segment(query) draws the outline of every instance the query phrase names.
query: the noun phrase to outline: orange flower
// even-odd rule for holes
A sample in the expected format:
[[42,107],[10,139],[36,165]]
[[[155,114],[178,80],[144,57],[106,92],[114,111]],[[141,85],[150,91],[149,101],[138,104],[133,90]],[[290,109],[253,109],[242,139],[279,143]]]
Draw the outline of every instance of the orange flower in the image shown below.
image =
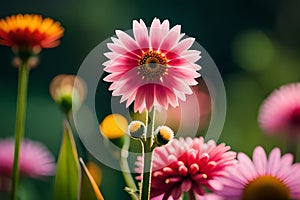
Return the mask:
[[59,43],[58,39],[62,37],[65,30],[61,27],[59,22],[55,22],[53,19],[47,18],[43,19],[42,16],[34,14],[26,14],[24,15],[20,14],[17,15],[12,15],[0,20],[0,45],[10,46],[14,48],[17,48],[33,50],[35,48],[51,48],[56,47]]

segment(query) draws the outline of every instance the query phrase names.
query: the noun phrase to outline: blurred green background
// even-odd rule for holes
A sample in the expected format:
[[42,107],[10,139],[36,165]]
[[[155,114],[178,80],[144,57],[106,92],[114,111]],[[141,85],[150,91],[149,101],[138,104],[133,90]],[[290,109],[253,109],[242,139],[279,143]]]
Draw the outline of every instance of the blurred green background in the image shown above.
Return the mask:
[[[210,1],[188,0],[184,1],[178,0],[156,1],[130,0],[126,1],[116,0],[105,1],[97,0],[75,1],[76,0],[54,1],[41,0],[37,1],[11,1],[0,1],[0,17],[3,18],[8,15],[20,13],[35,13],[50,17],[60,21],[65,30],[65,34],[61,41],[61,45],[54,49],[43,50],[40,57],[40,65],[31,71],[29,86],[26,137],[44,142],[57,158],[62,135],[62,116],[58,108],[52,100],[49,94],[49,83],[54,76],[62,73],[75,74],[86,56],[94,47],[107,38],[113,35],[116,29],[126,30],[131,29],[133,19],[142,19],[149,25],[154,17],[170,20],[171,25],[181,24],[183,32],[197,40],[208,52],[217,65],[222,75],[226,88],[228,104],[227,109],[227,116],[223,132],[219,140],[232,146],[232,150],[243,151],[250,154],[256,145],[262,145],[269,151],[274,146],[284,146],[279,139],[264,136],[257,123],[257,115],[259,107],[264,98],[275,88],[287,83],[299,81],[300,75],[300,11],[300,1],[294,0],[285,1],[257,0],[244,1],[236,0],[214,0]],[[0,138],[12,137],[14,133],[14,127],[17,81],[17,69],[11,66],[13,55],[9,47],[0,46]],[[105,198],[110,199],[129,199],[128,195],[123,191],[124,185],[121,173],[98,163],[103,171],[103,179],[101,189]],[[31,200],[40,199],[48,200],[52,198],[53,178],[38,181],[28,180],[21,180],[25,199]],[[98,106],[99,120],[110,112],[107,106]],[[97,105],[106,105],[109,100],[109,92],[107,95],[97,99]],[[102,87],[107,88],[107,84]]]

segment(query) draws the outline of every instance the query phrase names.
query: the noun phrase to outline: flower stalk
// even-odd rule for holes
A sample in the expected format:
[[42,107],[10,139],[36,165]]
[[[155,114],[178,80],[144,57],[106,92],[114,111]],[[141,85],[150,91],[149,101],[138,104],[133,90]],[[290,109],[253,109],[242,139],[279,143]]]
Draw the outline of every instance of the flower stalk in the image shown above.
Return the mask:
[[125,139],[124,144],[121,150],[120,157],[120,167],[122,171],[122,175],[123,175],[125,182],[128,187],[126,189],[131,196],[133,200],[138,200],[138,195],[137,197],[136,191],[138,190],[135,183],[133,178],[130,172],[129,172],[130,170],[128,164],[127,157],[128,159],[128,151],[130,144],[130,138],[125,136],[124,141]]
[[[149,200],[150,198],[151,181],[152,167],[152,160],[153,154],[152,150],[153,140],[154,127],[155,115],[155,110],[153,107],[149,114],[147,111],[146,120],[146,132],[145,137],[142,143],[143,153],[143,170],[141,186],[140,195],[141,200]],[[150,123],[149,123],[148,119],[149,119],[148,115],[152,116]]]
[[20,148],[25,128],[26,109],[27,99],[27,93],[29,74],[29,70],[27,66],[28,64],[28,59],[24,59],[26,60],[22,60],[22,62],[19,68],[18,92],[17,97],[16,119],[15,138],[14,159],[13,165],[12,180],[12,189],[11,200],[13,200],[17,199],[17,190],[19,179],[19,162]]

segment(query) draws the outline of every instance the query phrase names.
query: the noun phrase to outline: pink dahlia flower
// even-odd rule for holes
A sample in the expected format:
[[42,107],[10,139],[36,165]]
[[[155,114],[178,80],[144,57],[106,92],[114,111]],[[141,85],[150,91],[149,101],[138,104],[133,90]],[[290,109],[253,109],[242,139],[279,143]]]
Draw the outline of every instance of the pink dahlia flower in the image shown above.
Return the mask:
[[149,32],[143,20],[133,22],[133,38],[123,31],[116,30],[116,34],[117,38],[112,37],[112,43],[106,44],[111,51],[104,54],[109,60],[102,64],[105,66],[104,71],[111,73],[103,79],[112,83],[109,90],[113,90],[112,96],[122,96],[121,102],[128,100],[126,104],[127,108],[134,100],[134,112],[139,111],[150,110],[153,106],[167,109],[169,104],[174,107],[178,106],[178,98],[185,101],[185,95],[193,93],[189,86],[197,84],[196,78],[201,75],[196,71],[202,69],[196,62],[201,58],[200,51],[188,49],[194,44],[194,38],[188,38],[182,39],[185,34],[181,34],[181,26],[177,25],[170,29],[169,21],[165,20],[161,23],[159,19],[155,18],[152,23]]
[[[223,198],[215,194],[211,193],[210,194],[206,194],[201,196],[197,196],[197,200],[223,200]],[[163,196],[164,195],[159,195],[161,196],[157,196],[150,199],[152,200],[162,200]],[[173,200],[175,199],[171,196],[166,200]],[[192,197],[188,199],[193,199]]]
[[280,89],[276,90],[265,100],[260,109],[259,116],[259,122],[262,129],[268,133],[272,134],[277,133],[288,133],[294,136],[300,135],[300,83],[293,83],[280,87]]
[[263,148],[259,146],[255,148],[252,157],[253,161],[243,153],[238,153],[238,164],[227,169],[229,176],[218,179],[222,182],[224,187],[219,191],[216,192],[226,200],[296,200],[300,200],[300,163],[293,164],[293,156],[290,154],[286,154],[282,156],[279,148],[274,148],[271,152],[268,159]]
[[[50,151],[41,143],[32,141],[28,139],[22,141],[21,145],[20,154],[20,172],[21,176],[26,176],[34,178],[38,178],[44,176],[49,176],[54,174],[55,166],[54,162],[54,158]],[[0,141],[0,186],[2,185],[1,180],[6,181],[10,179],[12,172],[14,156],[14,139],[5,139]]]
[[[203,137],[198,138],[185,138],[174,139],[168,144],[162,147],[158,147],[154,150],[151,189],[151,198],[163,195],[162,199],[166,200],[171,197],[175,200],[179,199],[183,192],[187,192],[191,195],[205,195],[204,187],[213,190],[220,188],[221,186],[216,179],[218,177],[222,177],[226,175],[226,167],[233,165],[235,162],[236,153],[228,150],[231,148],[223,143],[218,145],[213,141],[211,140],[205,143]],[[141,173],[142,171],[142,158],[138,157],[136,172]],[[141,176],[136,178],[141,179]]]

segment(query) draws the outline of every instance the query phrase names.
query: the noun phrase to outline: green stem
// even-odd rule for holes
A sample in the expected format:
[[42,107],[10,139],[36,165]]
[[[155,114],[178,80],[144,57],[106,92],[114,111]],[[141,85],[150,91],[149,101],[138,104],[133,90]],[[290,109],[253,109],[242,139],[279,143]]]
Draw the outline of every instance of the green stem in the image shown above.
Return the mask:
[[15,134],[15,138],[14,159],[13,165],[12,180],[12,189],[11,200],[16,200],[17,198],[17,190],[19,179],[19,160],[20,148],[22,140],[24,133],[25,125],[26,111],[27,89],[28,85],[29,71],[27,68],[27,61],[23,61],[23,62],[19,69],[18,91],[17,98],[16,122]]
[[70,111],[63,111],[63,112],[65,115],[71,129],[74,137],[75,143],[76,144],[77,142],[77,150],[79,155],[80,153],[83,154],[78,156],[84,159],[82,160],[87,160],[88,158],[88,153],[83,143],[79,137],[78,136],[76,137],[78,134],[77,130],[74,124],[74,120],[72,110]]
[[135,193],[138,189],[137,188],[134,180],[131,175],[130,170],[127,159],[128,157],[128,151],[130,144],[130,138],[125,136],[124,140],[124,144],[121,150],[120,157],[120,167],[122,171],[123,176],[126,184],[130,189],[129,190],[131,191],[128,191],[131,196],[133,200],[137,200],[137,197]]
[[153,144],[154,120],[155,122],[155,109],[153,108],[151,112],[150,110],[150,115],[152,114],[151,122],[149,124],[148,121],[148,117],[149,113],[147,113],[146,118],[146,124],[147,128],[146,130],[145,139],[142,146],[143,148],[143,172],[141,186],[141,192],[140,196],[141,200],[149,200],[150,198],[151,181],[152,167],[152,161],[153,153],[151,148]]

